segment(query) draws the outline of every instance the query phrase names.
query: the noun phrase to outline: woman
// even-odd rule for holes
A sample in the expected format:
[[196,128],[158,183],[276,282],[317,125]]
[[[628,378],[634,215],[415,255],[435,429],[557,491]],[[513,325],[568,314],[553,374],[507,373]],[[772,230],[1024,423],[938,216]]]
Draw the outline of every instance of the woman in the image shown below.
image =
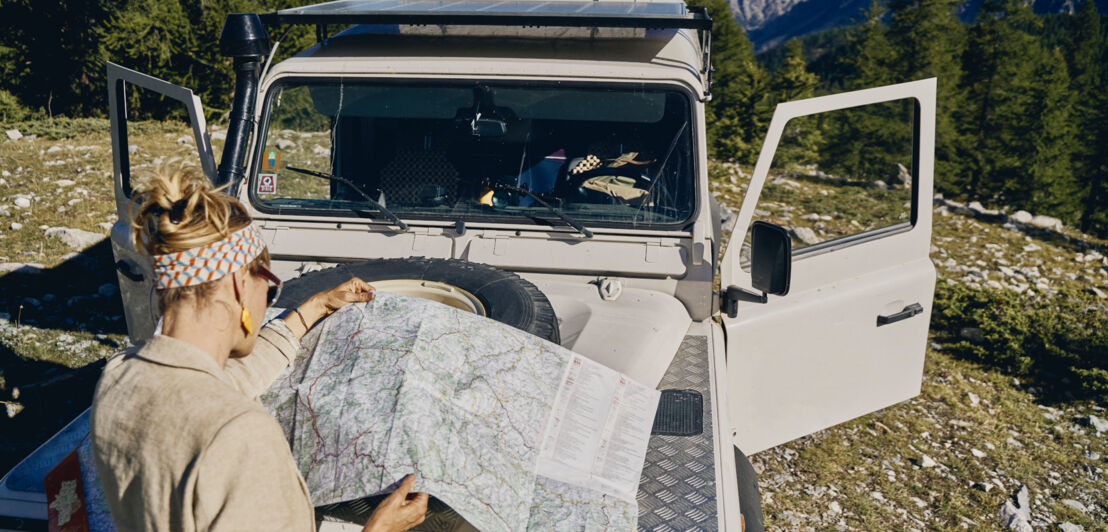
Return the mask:
[[[158,299],[163,315],[162,332],[141,346],[109,361],[97,386],[92,409],[91,430],[95,459],[113,521],[120,530],[315,530],[315,518],[307,488],[296,467],[282,429],[256,399],[297,356],[300,337],[318,320],[350,302],[372,300],[373,288],[357,278],[319,294],[287,315],[262,326],[267,306],[273,304],[281,281],[268,269],[270,259],[259,234],[240,202],[212,188],[196,168],[184,167],[160,171],[138,194],[133,220],[135,247],[152,255]],[[410,474],[372,515],[364,530],[405,530],[422,522],[426,512],[427,494],[409,494],[415,478]]]

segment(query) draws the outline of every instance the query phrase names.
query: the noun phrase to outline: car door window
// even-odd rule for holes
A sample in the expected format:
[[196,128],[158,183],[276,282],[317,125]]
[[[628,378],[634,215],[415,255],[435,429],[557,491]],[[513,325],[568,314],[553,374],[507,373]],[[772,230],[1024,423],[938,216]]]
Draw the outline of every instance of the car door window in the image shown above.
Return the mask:
[[[903,99],[794,118],[787,123],[761,194],[754,219],[778,224],[788,229],[792,237],[794,253],[799,258],[809,252],[864,241],[867,237],[910,226],[913,220],[913,185],[916,165],[914,159],[916,105],[914,99]],[[749,246],[749,233],[744,244],[744,255]]]

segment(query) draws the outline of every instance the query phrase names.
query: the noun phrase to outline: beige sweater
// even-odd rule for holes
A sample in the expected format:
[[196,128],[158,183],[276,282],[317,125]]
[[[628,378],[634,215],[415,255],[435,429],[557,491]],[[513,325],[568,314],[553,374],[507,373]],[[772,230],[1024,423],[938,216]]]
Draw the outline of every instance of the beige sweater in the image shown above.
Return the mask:
[[133,349],[109,361],[97,386],[92,409],[91,430],[95,458],[106,500],[119,530],[162,530],[185,531],[228,530],[315,530],[314,513],[307,488],[298,471],[281,428],[256,399],[294,359],[301,345],[282,320],[275,320],[261,330],[254,351],[247,357],[229,360],[223,370],[207,353],[188,343],[158,334],[139,349]]

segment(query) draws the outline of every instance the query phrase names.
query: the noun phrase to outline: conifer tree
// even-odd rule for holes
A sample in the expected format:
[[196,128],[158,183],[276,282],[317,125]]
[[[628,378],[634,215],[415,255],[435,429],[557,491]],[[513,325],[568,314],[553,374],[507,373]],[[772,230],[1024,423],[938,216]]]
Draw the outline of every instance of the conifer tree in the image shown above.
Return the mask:
[[[802,46],[799,39],[792,39],[786,44],[787,52],[785,62],[774,74],[770,87],[769,96],[774,105],[785,102],[812,97],[819,82],[819,77],[807,70]],[[823,137],[816,119],[812,117],[798,117],[790,121],[786,126],[775,156],[774,166],[789,166],[801,164],[816,164],[819,156],[819,147],[823,142]]]
[[1023,114],[1031,103],[1028,99],[1028,85],[1032,72],[1026,54],[1040,46],[1036,39],[1013,25],[1014,19],[1024,14],[1013,0],[986,0],[979,11],[978,20],[970,30],[967,48],[965,54],[966,74],[963,80],[967,103],[958,117],[966,129],[967,148],[963,165],[969,179],[962,183],[962,192],[972,198],[998,195],[1020,170],[1020,154],[1015,148],[1023,132],[1017,131]]
[[1108,215],[1108,159],[1108,127],[1104,123],[1108,118],[1108,99],[1103,94],[1108,87],[1108,68],[1103,67],[1105,42],[1100,17],[1092,0],[1085,0],[1071,19],[1065,41],[1067,45],[1066,59],[1070,68],[1071,88],[1075,104],[1074,120],[1079,140],[1075,145],[1074,172],[1082,190],[1083,201],[1080,225],[1083,231],[1094,231],[1097,219],[1101,220],[1099,230],[1108,232],[1108,224],[1104,220]]
[[1024,171],[1016,176],[1016,181],[1008,184],[1005,196],[1010,195],[1015,202],[1034,212],[1048,213],[1071,223],[1079,218],[1081,203],[1077,184],[1072,171],[1071,159],[1075,146],[1075,130],[1073,126],[1073,100],[1064,56],[1058,47],[1038,55],[1030,86],[1030,104],[1022,129],[1025,133],[1020,151],[1025,154]]
[[887,10],[878,0],[874,0],[865,12],[863,18],[848,30],[847,38],[848,44],[847,53],[843,58],[849,77],[845,85],[851,90],[856,90],[885,85],[896,82],[894,71],[894,53],[888,38],[883,20]]
[[[820,165],[827,171],[848,176],[853,179],[875,181],[896,173],[898,164],[912,167],[914,106],[912,102],[902,101],[867,106],[857,109],[842,110],[824,116],[823,132],[826,143],[822,148]],[[887,85],[897,81],[894,72],[894,53],[888,39],[883,21],[886,10],[881,3],[874,1],[859,22],[848,29],[846,53],[841,60],[847,73],[845,87],[855,90]]]
[[962,73],[961,56],[965,46],[966,26],[956,17],[956,10],[962,4],[962,0],[889,0],[888,4],[891,14],[887,35],[895,54],[893,73],[895,77],[894,82],[903,82],[932,77],[938,77],[938,103],[936,113],[936,166],[935,179],[939,190],[952,190],[951,184],[962,172],[960,147],[962,143],[955,113],[964,105],[959,83]]
[[766,91],[768,83],[767,76],[755,60],[753,46],[737,23],[726,0],[688,0],[690,5],[705,6],[713,20],[713,32],[711,64],[715,70],[713,74],[712,99],[706,106],[709,152],[713,157],[735,160],[750,164],[756,160],[768,118]]
[[14,64],[0,82],[0,88],[10,92],[26,105],[50,115],[84,116],[102,114],[100,102],[105,101],[104,62],[107,57],[100,45],[98,29],[108,18],[115,5],[109,0],[5,0],[0,3],[0,47],[8,48],[3,57]]

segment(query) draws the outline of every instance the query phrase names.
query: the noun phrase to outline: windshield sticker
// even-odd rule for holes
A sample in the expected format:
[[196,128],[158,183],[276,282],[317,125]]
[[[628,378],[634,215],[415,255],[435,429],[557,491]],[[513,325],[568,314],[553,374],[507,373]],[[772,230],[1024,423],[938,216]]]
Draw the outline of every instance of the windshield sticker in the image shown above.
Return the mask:
[[276,194],[276,174],[259,174],[257,184],[257,194]]
[[280,150],[267,150],[265,158],[263,162],[263,170],[276,172],[279,167],[280,159]]

